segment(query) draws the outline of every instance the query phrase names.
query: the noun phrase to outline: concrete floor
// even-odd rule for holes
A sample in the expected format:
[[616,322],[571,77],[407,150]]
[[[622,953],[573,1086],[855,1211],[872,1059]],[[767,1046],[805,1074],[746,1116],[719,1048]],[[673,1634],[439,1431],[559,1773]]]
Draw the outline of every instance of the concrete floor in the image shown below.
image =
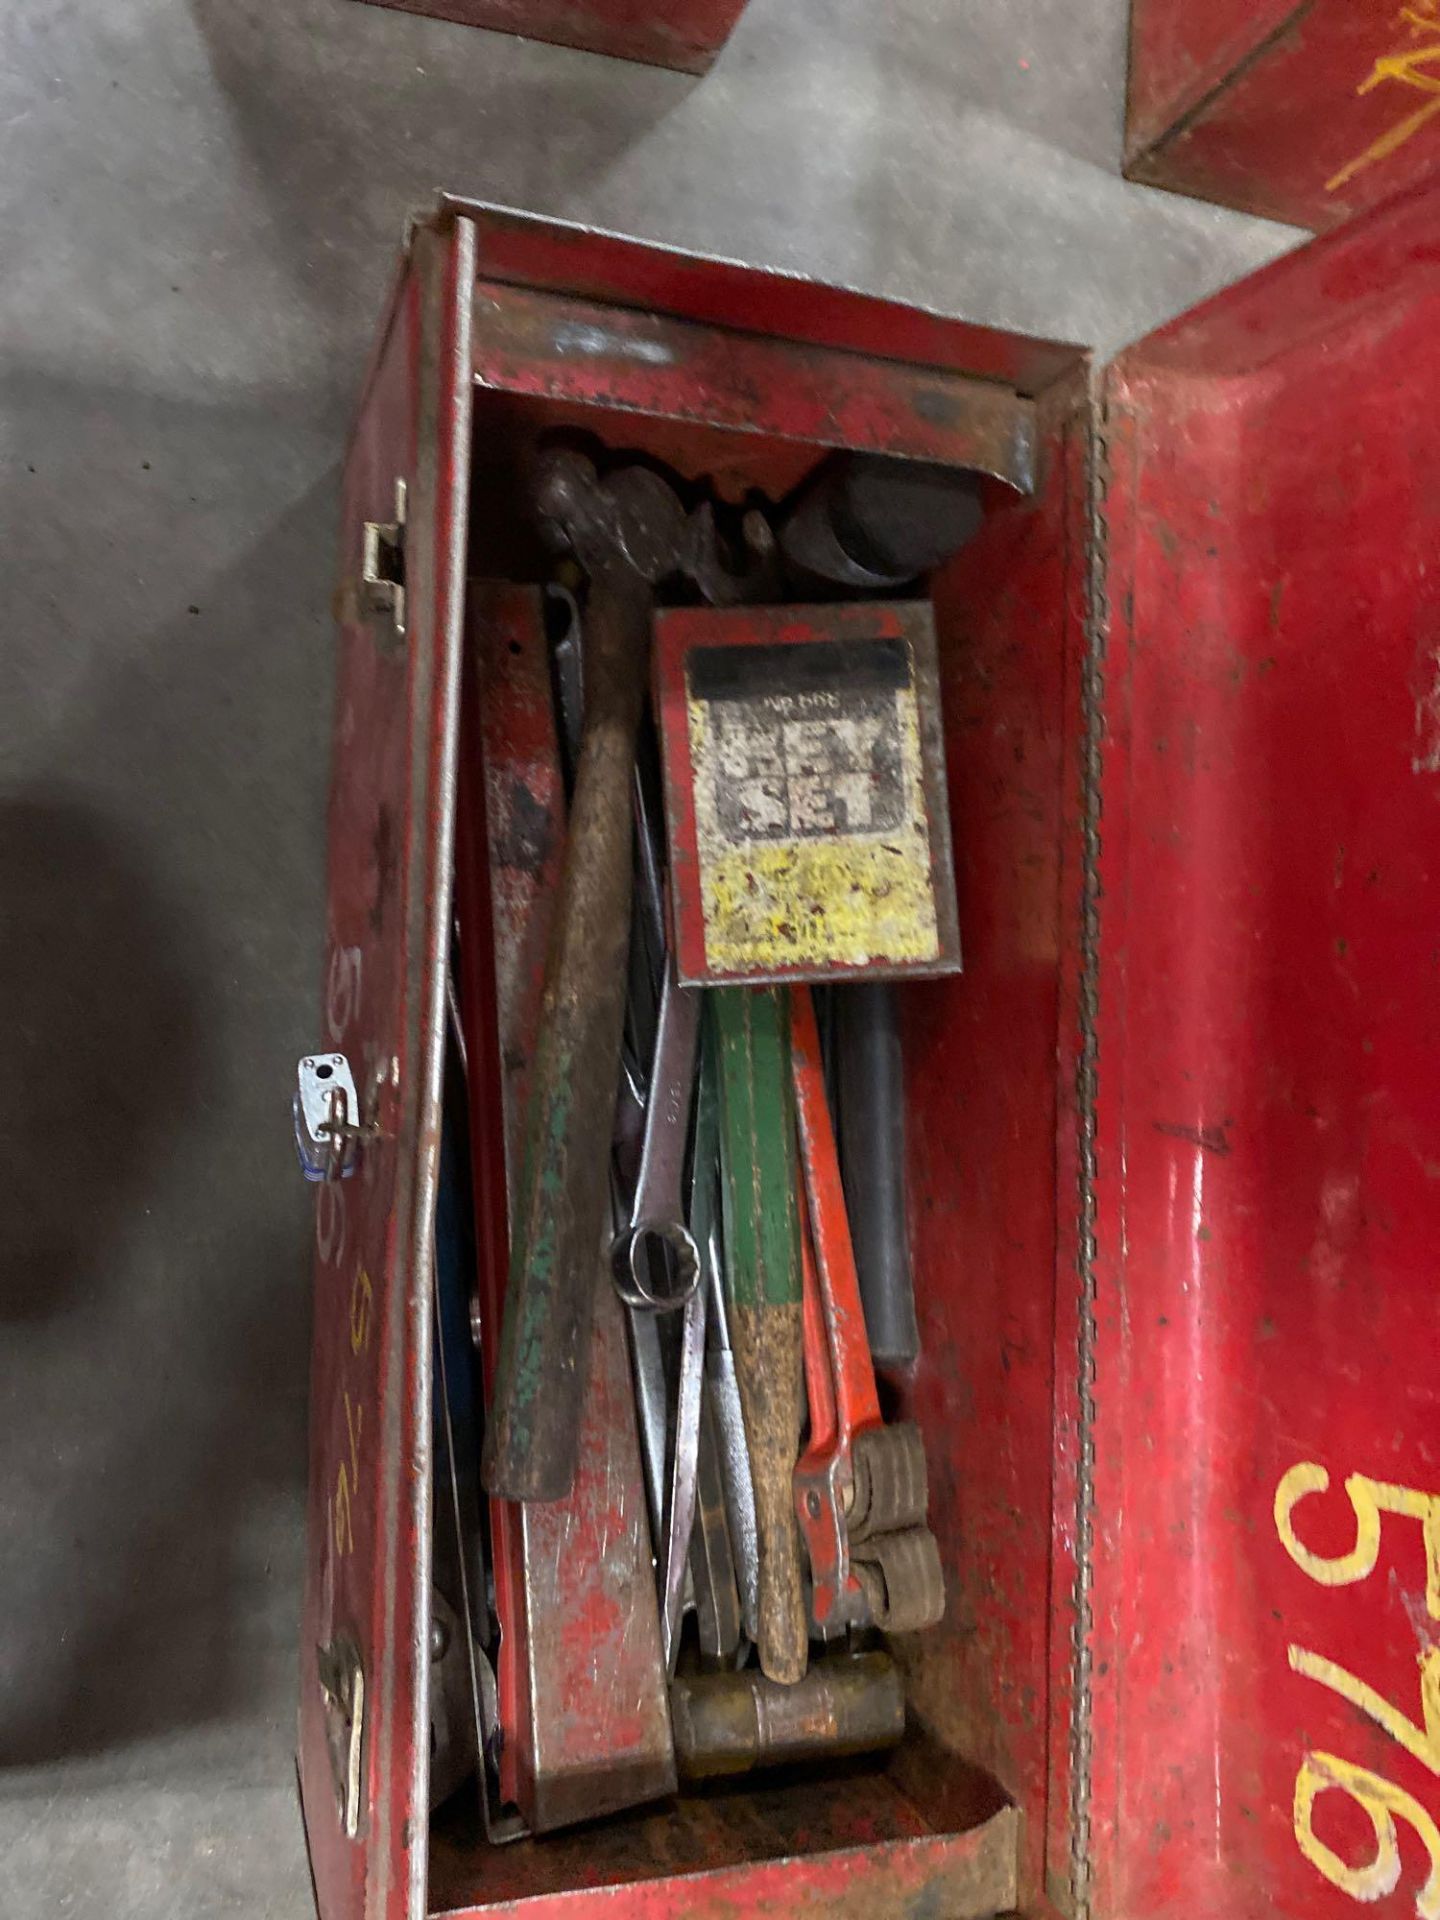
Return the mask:
[[1126,0],[756,0],[720,65],[704,83],[335,0],[7,0],[0,23],[0,511],[6,554],[4,694],[0,712],[0,1002],[13,1074],[3,1124],[4,1608],[0,1829],[7,1915],[81,1920],[301,1919],[311,1902],[291,1769],[307,1342],[306,1197],[293,1164],[287,1104],[294,1058],[315,1038],[330,669],[329,591],[338,457],[403,215],[442,186],[841,279],[992,322],[1113,348],[1292,243],[1287,231],[1127,186],[1118,177]]

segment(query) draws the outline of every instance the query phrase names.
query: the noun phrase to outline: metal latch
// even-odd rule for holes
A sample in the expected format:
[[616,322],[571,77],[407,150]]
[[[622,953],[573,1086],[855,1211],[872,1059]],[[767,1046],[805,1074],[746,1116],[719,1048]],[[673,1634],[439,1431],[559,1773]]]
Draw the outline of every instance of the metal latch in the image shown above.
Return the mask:
[[361,585],[361,600],[366,615],[389,615],[396,635],[403,637],[406,631],[406,551],[407,483],[402,477],[395,482],[395,519],[391,522],[366,522],[363,531]]
[[361,1764],[364,1730],[365,1686],[363,1666],[357,1644],[349,1637],[342,1634],[317,1650],[317,1672],[324,1703],[327,1740],[343,1830],[347,1838],[355,1838],[359,1828],[362,1783]]
[[315,1183],[351,1177],[357,1168],[359,1147],[380,1132],[374,1120],[363,1116],[352,1070],[343,1052],[303,1056],[298,1064],[297,1089],[292,1101],[297,1154],[305,1180]]

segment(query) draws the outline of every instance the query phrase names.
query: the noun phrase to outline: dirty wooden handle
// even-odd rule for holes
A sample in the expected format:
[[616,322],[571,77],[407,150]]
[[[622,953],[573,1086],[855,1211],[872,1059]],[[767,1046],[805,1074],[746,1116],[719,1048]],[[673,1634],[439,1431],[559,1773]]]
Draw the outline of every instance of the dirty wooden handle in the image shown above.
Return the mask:
[[806,1674],[808,1640],[792,1485],[804,1410],[802,1304],[794,1108],[789,1059],[787,1002],[776,989],[719,988],[712,996],[719,1042],[725,1259],[733,1356],[749,1444],[756,1516],[759,1582],[757,1644],[761,1670],[772,1681],[793,1685]]
[[525,1121],[525,1149],[511,1216],[510,1266],[493,1399],[488,1414],[482,1476],[488,1492],[511,1500],[555,1500],[567,1495],[574,1475],[589,1347],[594,1273],[608,1219],[610,1146],[620,1055],[632,893],[631,781],[645,680],[650,627],[650,591],[636,575],[618,566],[592,580],[584,629],[585,709],[581,743]]

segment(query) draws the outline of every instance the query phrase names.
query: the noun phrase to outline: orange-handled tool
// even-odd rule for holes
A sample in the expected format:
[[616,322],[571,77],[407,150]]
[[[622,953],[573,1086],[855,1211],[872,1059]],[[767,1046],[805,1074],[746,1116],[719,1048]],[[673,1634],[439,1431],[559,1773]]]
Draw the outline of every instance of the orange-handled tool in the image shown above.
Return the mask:
[[861,1620],[903,1632],[933,1624],[944,1610],[943,1582],[935,1540],[926,1527],[927,1483],[923,1439],[914,1423],[885,1424],[879,1403],[841,1178],[811,990],[802,984],[791,988],[791,1060],[808,1229],[802,1217],[802,1299],[810,1437],[793,1475],[794,1508],[812,1568],[812,1623],[823,1637]]

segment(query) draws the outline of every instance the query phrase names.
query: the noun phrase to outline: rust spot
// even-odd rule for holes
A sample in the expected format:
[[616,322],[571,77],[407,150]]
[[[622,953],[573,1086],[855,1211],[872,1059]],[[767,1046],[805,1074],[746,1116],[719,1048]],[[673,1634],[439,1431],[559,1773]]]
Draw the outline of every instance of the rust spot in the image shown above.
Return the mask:
[[496,849],[498,865],[538,879],[544,874],[555,844],[555,820],[550,807],[536,798],[523,781],[517,780],[510,791],[510,805],[499,835],[500,843]]
[[1204,1151],[1223,1156],[1230,1153],[1230,1144],[1223,1127],[1216,1125],[1196,1127],[1178,1123],[1167,1123],[1155,1121],[1154,1130],[1164,1135],[1184,1140]]

